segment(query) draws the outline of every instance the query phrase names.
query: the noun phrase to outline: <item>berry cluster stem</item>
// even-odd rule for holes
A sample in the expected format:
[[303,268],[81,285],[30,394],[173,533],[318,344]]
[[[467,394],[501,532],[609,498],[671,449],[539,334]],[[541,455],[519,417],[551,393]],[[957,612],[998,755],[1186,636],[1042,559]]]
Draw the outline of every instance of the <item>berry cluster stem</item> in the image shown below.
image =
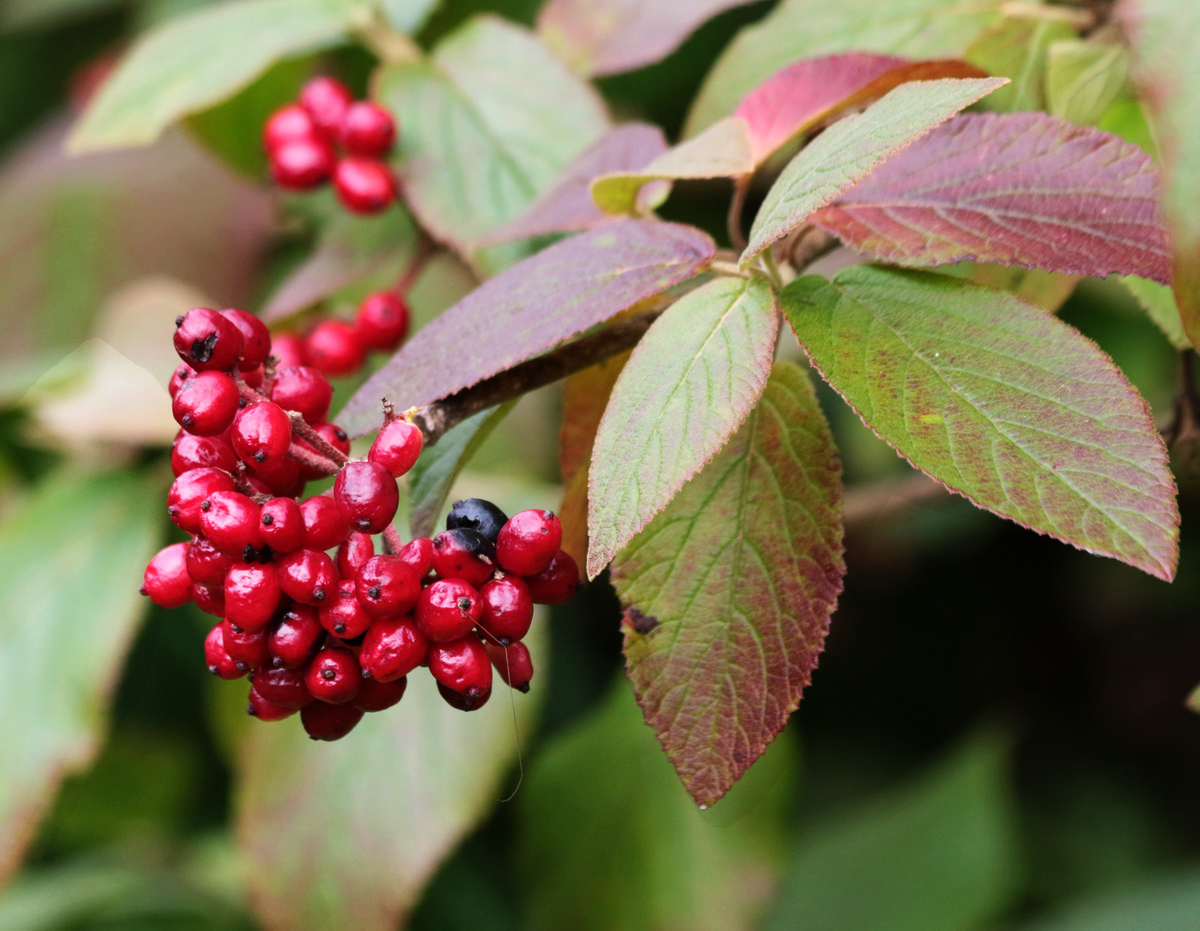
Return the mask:
[[[306,422],[301,414],[295,411],[288,411],[294,435],[302,439],[309,444],[325,459],[332,463],[334,467],[328,474],[334,474],[347,464],[350,460],[345,454],[330,444]],[[296,449],[294,443],[292,449]],[[289,455],[293,454],[289,449]]]

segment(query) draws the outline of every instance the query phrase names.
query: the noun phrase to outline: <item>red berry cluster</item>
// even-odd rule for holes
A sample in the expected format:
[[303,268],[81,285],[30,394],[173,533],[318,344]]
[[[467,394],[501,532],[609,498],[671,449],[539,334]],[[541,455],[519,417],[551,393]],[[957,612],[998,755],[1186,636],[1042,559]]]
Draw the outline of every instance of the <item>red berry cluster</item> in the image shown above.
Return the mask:
[[[173,483],[168,496],[168,514],[191,539],[162,549],[147,566],[141,591],[164,608],[192,602],[220,619],[205,639],[207,668],[222,678],[250,677],[248,713],[265,720],[278,720],[298,712],[310,737],[334,741],[348,733],[367,711],[383,710],[402,699],[409,672],[426,665],[446,702],[459,710],[475,710],[490,698],[493,667],[510,687],[526,692],[534,670],[522,639],[530,627],[534,604],[560,604],[570,599],[580,583],[574,560],[561,549],[561,525],[550,511],[525,510],[509,519],[494,504],[478,499],[455,502],[443,533],[402,544],[391,524],[399,503],[397,479],[411,469],[423,449],[423,435],[414,424],[390,414],[364,460],[349,460],[346,432],[326,421],[333,391],[326,377],[311,366],[278,364],[266,326],[244,311],[197,308],[178,318],[174,344],[183,362],[170,381],[174,415],[182,427],[172,448]],[[332,493],[303,497],[307,480],[336,474]],[[385,551],[377,555],[373,534],[383,533]]]
[[337,377],[352,374],[364,364],[368,353],[372,350],[390,352],[398,348],[407,334],[410,317],[409,308],[403,297],[393,291],[376,291],[368,294],[360,303],[353,321],[331,318],[322,319],[303,334],[281,334],[275,337],[272,353],[284,364],[312,366],[329,376]]
[[394,144],[396,129],[394,119],[386,109],[371,101],[356,101],[346,86],[332,78],[322,76],[313,79],[304,86],[297,102],[278,109],[268,118],[263,130],[263,142],[273,178],[281,187],[295,191],[309,191],[332,179],[336,194],[347,209],[358,214],[375,214],[384,210],[396,199],[397,187],[395,178],[384,159]]

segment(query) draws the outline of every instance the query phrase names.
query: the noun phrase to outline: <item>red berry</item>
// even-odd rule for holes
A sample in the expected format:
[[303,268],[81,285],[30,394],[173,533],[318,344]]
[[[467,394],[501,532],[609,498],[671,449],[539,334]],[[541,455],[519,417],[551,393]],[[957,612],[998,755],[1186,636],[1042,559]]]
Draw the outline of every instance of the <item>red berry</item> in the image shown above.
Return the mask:
[[328,180],[337,163],[335,152],[327,142],[317,136],[288,140],[282,143],[270,154],[269,165],[272,177],[277,184],[286,190],[301,192],[312,190]]
[[187,570],[187,543],[176,543],[163,548],[151,559],[144,572],[144,580],[139,592],[149,597],[156,604],[165,608],[174,608],[179,607],[191,601],[191,589],[193,582]]
[[359,655],[359,661],[364,673],[381,682],[389,682],[403,677],[416,668],[425,660],[430,642],[418,629],[410,616],[380,619],[374,622],[366,632]]
[[407,334],[410,320],[410,311],[404,299],[394,292],[387,291],[369,293],[358,306],[355,322],[355,326],[362,344],[368,349],[387,351],[395,350],[402,342]]
[[298,412],[310,424],[322,423],[326,420],[332,400],[332,388],[327,378],[318,369],[306,366],[283,366],[277,369],[276,376],[271,386],[270,399],[285,410]]
[[224,585],[216,585],[208,586],[195,583],[192,585],[191,596],[193,601],[201,610],[215,617],[221,618],[225,615],[224,594]]
[[506,646],[485,642],[485,647],[493,665],[502,680],[512,688],[525,693],[529,692],[529,686],[533,673],[533,666],[529,651],[525,644],[518,640]]
[[298,139],[308,139],[317,135],[317,128],[309,112],[298,104],[289,104],[278,109],[269,116],[263,128],[263,147],[269,156],[284,143]]
[[385,467],[397,478],[407,473],[419,458],[423,448],[423,435],[418,427],[404,420],[392,420],[382,428],[372,445],[368,454],[368,461],[377,462]]
[[299,103],[310,115],[317,130],[332,141],[337,137],[346,112],[353,102],[353,96],[347,87],[338,80],[325,76],[319,76],[308,81],[301,91],[299,97]]
[[174,398],[183,382],[196,374],[196,371],[190,366],[185,363],[181,363],[173,373],[168,384],[169,397]]
[[416,538],[401,548],[397,555],[402,560],[410,565],[419,578],[424,578],[432,572],[432,555],[433,551],[432,540],[428,538]]
[[261,562],[265,558],[269,559],[269,553],[263,552],[264,542],[261,533],[261,508],[255,501],[244,494],[234,491],[218,491],[209,495],[200,505],[200,530],[221,553],[246,562]]
[[292,437],[292,427],[288,414],[275,403],[265,401],[245,408],[238,412],[233,422],[231,437],[233,448],[242,460],[258,469],[269,471],[280,467],[286,458]]
[[244,477],[248,480],[254,480],[263,486],[266,494],[277,497],[294,497],[303,493],[306,482],[301,474],[301,467],[299,461],[289,456],[273,469],[264,470],[251,462],[248,466],[249,470]]
[[353,529],[365,533],[380,533],[390,524],[396,513],[399,501],[399,493],[395,479],[386,467],[371,461],[353,461],[344,466],[334,481],[334,499],[343,516]]
[[175,348],[180,358],[198,372],[205,371],[216,371],[227,372],[236,367],[243,353],[244,341],[239,327],[210,308],[196,308],[177,318],[173,340]]
[[397,679],[386,682],[370,678],[366,678],[361,681],[359,690],[352,702],[353,707],[365,712],[377,712],[393,706],[401,700],[406,690],[407,680],[404,676]]
[[494,546],[476,531],[466,528],[458,528],[437,534],[432,540],[432,567],[441,578],[454,578],[461,579],[478,588],[491,579],[495,569]]
[[265,371],[264,366],[260,365],[248,370],[239,370],[241,376],[246,385],[252,388],[256,389],[260,388],[265,378]]
[[430,672],[438,683],[469,698],[481,697],[490,691],[492,682],[492,666],[487,652],[480,638],[473,633],[455,640],[431,645],[427,658]]
[[177,476],[193,469],[204,468],[215,468],[231,473],[237,469],[237,456],[229,443],[217,436],[197,436],[180,429],[171,448],[172,472]]
[[523,638],[529,630],[533,618],[534,604],[526,583],[520,578],[513,576],[505,576],[488,582],[479,590],[484,605],[479,627],[503,646]]
[[559,550],[552,558],[550,565],[540,573],[524,578],[535,604],[552,605],[564,604],[571,599],[580,586],[579,570],[574,560],[566,551]]
[[446,703],[457,710],[468,712],[477,710],[485,705],[492,694],[490,688],[480,696],[470,696],[456,691],[438,682],[437,687],[439,693]]
[[326,632],[320,623],[317,610],[307,605],[292,605],[282,616],[278,624],[272,631],[269,638],[269,646],[275,666],[288,669],[298,669],[306,666],[325,638]]
[[310,664],[306,673],[305,682],[310,693],[316,698],[331,704],[343,704],[353,699],[358,692],[363,676],[358,661],[352,653],[343,649],[332,648],[319,651]]
[[190,433],[200,436],[214,436],[223,432],[231,425],[240,405],[240,397],[237,386],[227,374],[221,372],[203,371],[184,382],[172,401],[172,412],[176,420]]
[[[266,629],[280,603],[282,595],[274,567],[268,564],[238,562],[231,566],[225,577],[225,592],[226,618],[230,623],[247,631]],[[265,641],[262,650],[266,651]]]
[[264,542],[273,552],[278,554],[290,552],[301,547],[305,540],[305,523],[300,503],[289,497],[276,497],[261,506],[260,515],[261,535]]
[[313,702],[313,698],[305,684],[305,670],[268,667],[255,672],[253,676],[254,687],[262,697],[284,707],[301,708]]
[[354,583],[348,580],[341,583],[342,587],[348,587],[348,591],[340,591],[321,605],[319,611],[320,624],[330,633],[339,638],[348,640],[360,636],[372,625],[373,617],[365,609],[356,597]]
[[357,597],[367,611],[374,617],[397,617],[410,611],[421,593],[420,579],[411,567],[397,556],[380,554],[365,561],[359,570],[356,582]]
[[278,558],[275,565],[281,587],[287,596],[303,604],[318,605],[336,594],[338,581],[335,567],[331,558],[323,552],[310,549],[299,549]]
[[386,209],[396,198],[396,182],[391,170],[381,161],[353,156],[338,159],[333,171],[333,183],[335,191],[343,205],[353,213],[368,215],[378,213]]
[[251,373],[264,363],[271,351],[271,337],[267,326],[258,318],[242,310],[234,308],[228,308],[220,311],[220,315],[237,327],[243,338],[243,348],[238,368],[243,373]]
[[284,333],[273,336],[271,354],[277,359],[277,368],[309,365],[304,340],[296,334],[290,333]]
[[249,691],[247,713],[263,721],[268,722],[281,720],[296,713],[297,708],[282,706],[264,699],[252,684]]
[[333,498],[328,495],[318,495],[307,499],[300,504],[305,530],[304,546],[309,549],[324,551],[339,545],[346,540],[350,532],[350,527]]
[[211,629],[206,637],[204,645],[205,661],[209,672],[223,679],[234,679],[239,678],[245,673],[238,669],[234,661],[229,655],[224,644],[223,627],[220,623]]
[[363,711],[350,704],[335,705],[322,702],[314,702],[301,709],[300,716],[303,727],[311,739],[316,740],[334,741],[343,738],[357,725],[364,715]]
[[451,641],[464,637],[479,621],[482,615],[482,600],[477,590],[464,581],[457,579],[443,579],[435,582],[423,590],[417,600],[414,612],[417,626],[428,639],[435,642]]
[[387,154],[395,140],[395,122],[392,116],[386,109],[371,101],[361,101],[352,104],[345,112],[341,127],[341,142],[348,153],[354,155],[379,158]]
[[520,576],[532,576],[547,568],[561,544],[562,534],[561,524],[552,511],[526,510],[514,515],[501,529],[497,539],[497,560],[503,569]]
[[344,579],[356,579],[361,566],[375,555],[373,538],[369,535],[356,532],[351,532],[347,538],[338,548],[336,556],[336,563],[339,574]]
[[351,374],[359,369],[365,361],[366,349],[357,331],[349,322],[334,318],[321,321],[306,336],[306,348],[310,364],[330,376],[341,376]]
[[223,641],[227,652],[239,670],[250,672],[270,665],[271,657],[268,646],[269,632],[266,628],[251,630],[238,628],[227,618],[221,624]]
[[233,492],[235,488],[234,480],[229,473],[213,468],[199,468],[184,473],[176,478],[168,493],[168,514],[173,522],[181,529],[192,534],[199,533],[201,528],[202,503],[213,494],[220,492]]
[[212,543],[202,536],[197,536],[188,544],[186,559],[188,574],[193,582],[206,586],[219,586],[223,591],[226,573],[235,560],[219,551]]

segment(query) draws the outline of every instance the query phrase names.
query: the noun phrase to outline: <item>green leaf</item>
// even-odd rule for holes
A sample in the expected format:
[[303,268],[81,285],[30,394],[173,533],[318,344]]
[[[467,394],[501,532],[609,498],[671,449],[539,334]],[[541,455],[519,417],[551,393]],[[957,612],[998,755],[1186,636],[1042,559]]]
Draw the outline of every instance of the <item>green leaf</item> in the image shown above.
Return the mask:
[[1117,279],[1132,294],[1151,320],[1163,333],[1175,349],[1182,350],[1191,350],[1192,345],[1182,325],[1174,293],[1171,288],[1153,281],[1135,276],[1121,276]]
[[709,74],[689,114],[684,135],[691,136],[732,112],[744,95],[780,69],[802,58],[851,51],[888,53],[916,59],[956,57],[985,26],[997,20],[1004,0],[890,0],[885,5],[873,0],[842,0],[834,4],[824,0],[785,0],[761,22],[746,28],[734,38]]
[[[516,735],[509,690],[497,679],[490,702],[477,712],[463,713],[448,707],[423,669],[412,672],[402,703],[380,714],[369,714],[345,739],[332,744],[309,741],[297,720],[254,726],[240,756],[236,800],[238,834],[245,859],[256,866],[248,874],[251,899],[264,926],[282,928],[353,928],[357,931],[393,931],[402,921],[441,862],[511,787],[510,768],[521,736],[532,733],[540,692],[537,677],[530,696],[515,694]],[[545,617],[541,617],[526,639],[542,676]]]
[[800,342],[822,374],[869,426],[913,465],[985,509],[1084,550],[1118,559],[1157,577],[1170,581],[1178,559],[1178,511],[1165,448],[1144,401],[1107,356],[1069,325],[1004,293],[933,274],[865,266],[846,270],[830,282],[814,277],[801,278],[786,288],[779,300]]
[[841,473],[833,441],[807,375],[792,363],[777,364],[759,404],[726,446],[613,562],[612,578],[625,610],[625,650],[628,672],[648,724],[654,729],[690,794],[702,808],[718,801],[784,727],[815,667],[842,582]]
[[618,380],[596,436],[590,471],[588,578],[594,578],[628,542],[667,506],[676,493],[720,450],[758,402],[770,372],[778,328],[778,313],[773,292],[762,279],[717,278],[675,302],[654,324],[639,343]]
[[524,884],[528,926],[533,931],[633,931],[637,929],[678,929],[724,931],[755,927],[779,870],[788,807],[796,782],[795,751],[789,740],[781,739],[714,812],[697,812],[644,723],[625,683],[618,681],[595,713],[547,745],[532,765],[518,802],[520,834],[518,869]]
[[1050,917],[1019,926],[1018,931],[1177,931],[1193,926],[1200,911],[1200,872],[1193,869],[1154,877],[1144,882],[1103,891],[1083,900],[1059,908]]
[[433,446],[426,448],[409,474],[408,483],[410,506],[410,529],[413,537],[431,537],[437,532],[436,523],[452,486],[461,470],[516,403],[514,399],[469,417],[446,432]]
[[232,96],[281,58],[326,47],[341,41],[363,11],[361,0],[247,0],[203,10],[172,20],[142,37],[99,91],[68,141],[68,150],[75,154],[153,143],[169,125],[190,114],[203,110]]
[[769,931],[802,928],[806,931],[843,931],[847,929],[886,928],[890,931],[959,931],[991,925],[1011,902],[1021,852],[1015,830],[1015,811],[1006,777],[1006,748],[994,738],[976,738],[908,787],[876,800],[862,810],[802,837],[767,927]]
[[946,79],[906,83],[896,88],[858,115],[840,121],[816,138],[791,161],[769,191],[753,223],[749,243],[741,258],[744,265],[777,240],[799,227],[814,211],[828,204],[886,160],[980,98],[1007,83],[1003,78],[975,79]]
[[1083,125],[1096,125],[1120,95],[1128,79],[1128,54],[1121,44],[1072,39],[1055,42],[1049,46],[1045,80],[1046,105],[1049,112]]
[[146,604],[138,592],[143,569],[156,550],[161,524],[161,487],[138,472],[128,471],[93,475],[59,475],[51,478],[0,527],[0,564],[13,583],[6,588],[6,609],[0,617],[0,703],[7,709],[29,708],[30,696],[37,695],[37,714],[10,714],[4,729],[5,745],[0,758],[0,881],[12,872],[65,774],[88,765],[97,750],[107,707],[119,668]]
[[1021,15],[1008,17],[986,28],[964,52],[964,59],[992,74],[1010,78],[1012,83],[998,91],[983,103],[985,109],[1008,113],[1045,109],[1045,82],[1048,50],[1053,42],[1075,38],[1075,32],[1069,23],[1048,10],[1044,16]]
[[437,239],[453,246],[477,267],[491,274],[523,255],[520,245],[502,245],[479,251],[477,244],[487,232],[514,218],[551,184],[572,159],[605,132],[608,122],[600,99],[593,89],[555,60],[529,32],[494,17],[482,16],[471,20],[439,43],[430,61],[386,67],[377,75],[376,97],[393,111],[401,128],[395,164],[402,176],[410,208]]
[[434,10],[441,4],[441,0],[379,0],[382,11],[387,20],[392,27],[408,35],[414,35],[426,21]]

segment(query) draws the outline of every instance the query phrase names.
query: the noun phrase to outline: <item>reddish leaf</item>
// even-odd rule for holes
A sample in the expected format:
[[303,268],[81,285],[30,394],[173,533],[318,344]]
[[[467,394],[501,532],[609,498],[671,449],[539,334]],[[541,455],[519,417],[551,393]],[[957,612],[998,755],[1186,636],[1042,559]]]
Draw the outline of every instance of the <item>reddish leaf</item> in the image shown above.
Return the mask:
[[869,426],[915,466],[984,509],[1089,552],[1112,557],[1167,581],[1173,577],[1178,557],[1178,511],[1165,448],[1144,401],[1107,356],[1075,330],[1053,316],[998,291],[935,274],[860,265],[842,272],[831,283],[811,275],[790,284],[779,297],[786,316],[813,363]]
[[643,123],[628,123],[614,128],[567,166],[547,193],[517,218],[493,231],[481,240],[485,245],[552,233],[590,229],[612,218],[599,208],[590,194],[590,185],[595,178],[608,173],[635,172],[645,167],[668,148],[664,135],[658,127]]
[[933,266],[968,259],[1036,267],[1074,274],[1135,274],[1163,281],[1169,276],[1168,245],[1158,210],[1159,178],[1148,155],[1137,147],[1099,130],[1084,128],[1044,114],[963,114],[898,154],[830,206],[814,213],[810,220],[864,252],[900,264]]
[[648,723],[655,731],[689,792],[702,808],[718,800],[766,748],[795,708],[817,662],[842,582],[841,475],[833,441],[806,374],[791,363],[777,364],[758,406],[720,454],[691,481],[613,563],[613,581],[625,607],[625,649],[629,675]]
[[650,220],[623,220],[555,244],[488,281],[421,330],[352,397],[336,421],[357,436],[378,424],[380,397],[387,395],[400,409],[437,400],[517,364],[605,320],[640,301],[692,276],[712,259],[716,246],[708,236],[693,227]]
[[793,137],[845,112],[879,98],[898,85],[910,81],[942,78],[983,77],[985,73],[971,65],[955,60],[914,62],[898,57],[860,52],[851,52],[795,62],[778,72],[746,95],[733,114],[746,120],[750,128],[750,139],[755,160],[760,163]]
[[609,75],[633,70],[657,61],[674,51],[698,26],[718,13],[733,7],[744,5],[751,0],[551,0],[541,9],[537,24],[538,32],[546,43],[581,73],[592,75]]

